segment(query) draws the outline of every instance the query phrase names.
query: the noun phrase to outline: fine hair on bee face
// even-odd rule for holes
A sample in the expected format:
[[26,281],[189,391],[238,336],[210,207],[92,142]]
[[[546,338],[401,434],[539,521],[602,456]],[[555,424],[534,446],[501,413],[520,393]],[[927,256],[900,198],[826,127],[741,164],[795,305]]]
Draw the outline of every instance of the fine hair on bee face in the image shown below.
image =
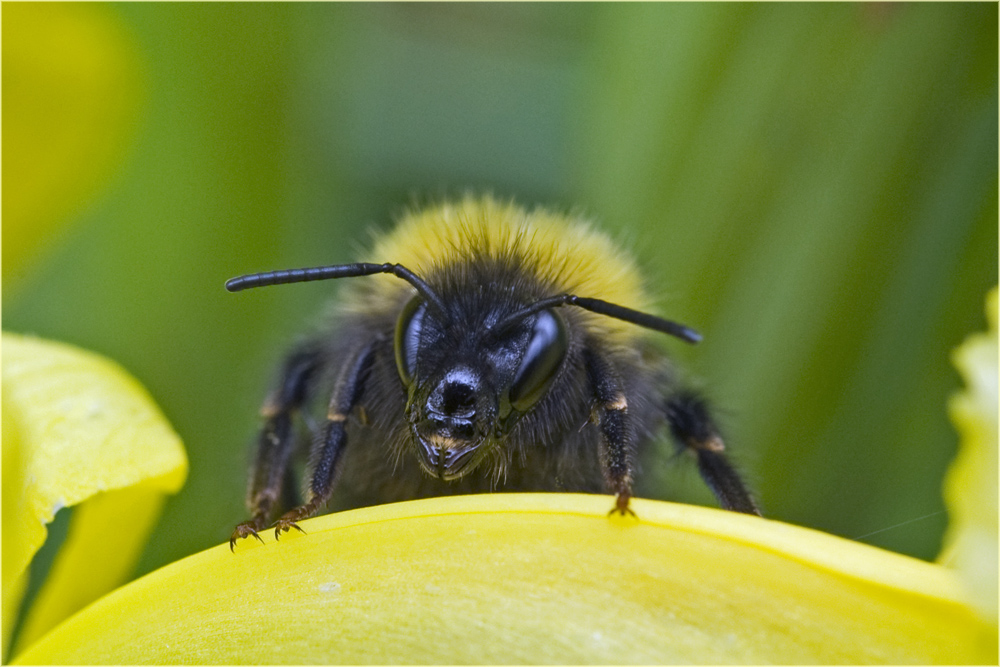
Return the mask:
[[[341,509],[433,496],[499,490],[605,492],[616,495],[613,512],[627,513],[640,452],[665,425],[679,448],[694,454],[700,474],[726,510],[761,514],[746,487],[725,456],[723,441],[703,399],[678,385],[667,359],[651,338],[660,332],[693,344],[701,337],[689,327],[646,313],[651,306],[634,264],[605,236],[580,219],[542,210],[531,211],[493,199],[469,197],[405,215],[391,233],[378,239],[368,262],[250,274],[227,281],[227,290],[347,277],[329,327],[304,339],[289,353],[262,410],[263,421],[248,487],[249,520],[235,527],[229,546],[264,529],[284,509],[274,525],[276,537],[329,504]],[[294,492],[293,468],[304,430],[312,432],[305,503],[281,503]],[[309,407],[318,401],[327,407],[322,423],[310,430]]]

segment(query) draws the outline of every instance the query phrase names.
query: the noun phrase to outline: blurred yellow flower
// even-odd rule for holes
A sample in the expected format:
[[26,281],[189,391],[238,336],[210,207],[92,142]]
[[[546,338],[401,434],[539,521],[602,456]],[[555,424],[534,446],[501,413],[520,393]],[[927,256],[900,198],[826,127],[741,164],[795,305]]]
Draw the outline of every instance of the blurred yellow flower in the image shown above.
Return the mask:
[[986,306],[989,331],[972,335],[955,351],[954,361],[968,388],[951,399],[949,407],[952,418],[962,437],[960,450],[945,479],[945,496],[950,512],[950,521],[940,562],[957,568],[981,613],[996,627],[998,616],[998,467],[998,357],[998,291],[995,287],[988,296]]
[[96,4],[52,3],[13,3],[3,7],[2,47],[3,232],[2,267],[5,290],[37,253],[43,241],[71,219],[111,174],[137,122],[140,96],[140,78],[135,51],[109,7]]

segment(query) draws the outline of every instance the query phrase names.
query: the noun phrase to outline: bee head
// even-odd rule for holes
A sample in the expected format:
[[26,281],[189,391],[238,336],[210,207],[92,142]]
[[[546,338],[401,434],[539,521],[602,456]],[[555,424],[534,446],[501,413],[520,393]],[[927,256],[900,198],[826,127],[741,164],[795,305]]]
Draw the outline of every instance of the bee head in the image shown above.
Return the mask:
[[391,274],[409,283],[417,293],[404,307],[397,321],[394,346],[398,372],[408,395],[405,412],[418,458],[427,473],[445,480],[457,479],[472,471],[493,448],[501,444],[514,425],[544,397],[563,364],[569,345],[565,325],[554,309],[568,305],[671,335],[694,344],[702,337],[685,325],[598,299],[566,294],[548,296],[526,306],[489,307],[453,308],[421,278],[400,264],[357,263],[264,272],[236,277],[225,283],[230,292],[272,285],[382,274]]
[[396,324],[395,351],[398,371],[408,396],[405,410],[416,455],[426,473],[445,480],[457,479],[472,471],[494,447],[498,446],[516,422],[542,399],[559,370],[569,347],[564,322],[551,309],[527,313],[522,317],[502,317],[493,312],[486,318],[446,317],[417,295],[405,306]]

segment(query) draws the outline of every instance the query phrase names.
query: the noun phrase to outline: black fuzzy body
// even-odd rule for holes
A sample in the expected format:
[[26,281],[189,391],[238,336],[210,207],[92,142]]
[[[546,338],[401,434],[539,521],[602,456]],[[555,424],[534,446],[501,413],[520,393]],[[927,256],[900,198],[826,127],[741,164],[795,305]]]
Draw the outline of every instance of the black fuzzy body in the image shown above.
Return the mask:
[[703,478],[725,508],[759,515],[759,509],[723,453],[724,443],[702,399],[678,387],[666,356],[649,339],[653,330],[693,343],[701,339],[694,330],[643,312],[646,301],[636,269],[605,237],[578,220],[541,211],[531,212],[491,200],[467,200],[410,215],[376,245],[376,255],[402,263],[361,263],[260,273],[235,278],[226,284],[231,291],[292,282],[352,277],[327,323],[292,349],[266,402],[246,499],[252,518],[236,527],[229,544],[257,533],[288,505],[293,474],[308,449],[303,504],[297,504],[274,523],[277,535],[325,508],[339,510],[434,496],[507,491],[559,491],[615,494],[615,511],[627,514],[640,461],[666,424],[679,449],[693,454]]

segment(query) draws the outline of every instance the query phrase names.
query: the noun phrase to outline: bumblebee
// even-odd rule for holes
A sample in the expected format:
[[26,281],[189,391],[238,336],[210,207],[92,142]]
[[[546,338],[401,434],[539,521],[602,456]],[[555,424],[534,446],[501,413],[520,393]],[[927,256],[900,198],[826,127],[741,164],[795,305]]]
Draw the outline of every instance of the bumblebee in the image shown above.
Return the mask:
[[701,475],[724,508],[759,515],[755,501],[725,456],[723,441],[703,399],[679,386],[668,359],[653,342],[650,332],[664,333],[694,344],[701,338],[692,328],[646,313],[651,306],[633,262],[584,220],[543,210],[530,211],[492,198],[467,198],[405,215],[392,233],[378,239],[371,256],[379,261],[250,274],[226,282],[229,291],[295,282],[373,276],[345,284],[329,328],[300,342],[283,363],[277,383],[262,407],[263,422],[248,487],[249,520],[235,527],[229,546],[266,528],[294,487],[292,469],[313,398],[329,402],[322,426],[313,425],[306,501],[285,512],[274,524],[276,538],[328,504],[340,509],[432,496],[505,490],[609,492],[616,496],[613,512],[628,513],[638,458],[666,424],[679,448],[693,453]]

